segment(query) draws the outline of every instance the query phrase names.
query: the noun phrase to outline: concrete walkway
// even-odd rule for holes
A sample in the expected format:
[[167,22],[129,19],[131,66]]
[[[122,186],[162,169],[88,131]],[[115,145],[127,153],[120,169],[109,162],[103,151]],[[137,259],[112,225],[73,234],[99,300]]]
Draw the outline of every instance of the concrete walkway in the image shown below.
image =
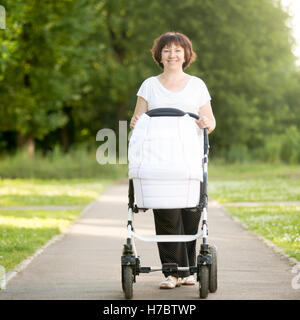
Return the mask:
[[[8,283],[5,290],[0,291],[0,299],[19,299],[23,300],[32,299],[75,299],[108,300],[123,299],[123,294],[121,289],[120,260],[123,244],[126,238],[127,204],[128,184],[120,184],[109,188],[103,192],[102,196],[89,207],[81,218],[70,226],[63,237],[46,248],[44,252],[38,256],[22,271]],[[286,259],[277,254],[248,231],[238,224],[214,202],[210,202],[208,211],[209,233],[209,242],[215,244],[218,249],[218,289],[216,293],[208,295],[208,299],[289,299],[296,300],[300,299],[300,289],[293,289],[291,283],[296,274],[292,273],[292,267]],[[159,290],[158,285],[162,278],[161,271],[148,274],[141,274],[134,285],[134,299],[156,300],[199,299],[198,285],[190,287],[182,287],[171,290]],[[141,258],[141,266],[160,266],[156,243],[147,243],[136,240],[137,250]],[[135,215],[134,225],[137,233],[147,235],[154,234],[154,228],[152,210]]]

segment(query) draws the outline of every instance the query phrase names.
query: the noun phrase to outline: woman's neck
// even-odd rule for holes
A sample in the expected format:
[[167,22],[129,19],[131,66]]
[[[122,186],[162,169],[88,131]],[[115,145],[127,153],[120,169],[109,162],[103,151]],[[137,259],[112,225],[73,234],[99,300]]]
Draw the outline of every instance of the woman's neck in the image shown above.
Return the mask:
[[172,79],[181,79],[187,76],[187,74],[182,71],[184,70],[164,70],[164,71],[160,76],[161,79],[165,80]]

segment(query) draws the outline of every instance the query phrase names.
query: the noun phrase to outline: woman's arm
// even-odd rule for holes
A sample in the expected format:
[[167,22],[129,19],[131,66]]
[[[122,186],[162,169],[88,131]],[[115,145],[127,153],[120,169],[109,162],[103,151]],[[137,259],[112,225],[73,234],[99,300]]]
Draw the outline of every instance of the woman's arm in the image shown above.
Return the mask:
[[146,100],[139,96],[138,96],[136,105],[134,113],[130,123],[130,128],[133,129],[136,123],[136,122],[139,118],[139,116],[148,111],[148,104]]
[[206,128],[208,129],[208,133],[210,133],[214,130],[216,126],[216,122],[211,106],[210,101],[207,102],[207,103],[199,108],[199,112],[198,113],[200,117],[198,121],[197,119],[196,121],[200,128]]

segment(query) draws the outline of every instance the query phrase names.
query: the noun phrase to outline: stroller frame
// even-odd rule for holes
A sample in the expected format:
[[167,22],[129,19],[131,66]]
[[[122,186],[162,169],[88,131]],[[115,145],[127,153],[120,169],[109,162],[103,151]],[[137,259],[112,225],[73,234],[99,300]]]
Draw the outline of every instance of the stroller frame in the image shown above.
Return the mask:
[[[196,273],[199,284],[199,294],[200,298],[206,298],[209,291],[214,293],[217,289],[217,248],[213,245],[209,245],[207,240],[208,236],[207,208],[208,202],[207,188],[208,174],[208,163],[209,145],[208,132],[206,128],[204,130],[204,155],[202,160],[203,176],[203,182],[200,183],[200,200],[198,206],[190,209],[200,210],[201,213],[202,225],[201,231],[194,235],[165,235],[145,236],[137,234],[134,229],[133,224],[134,214],[140,211],[144,212],[149,209],[143,208],[139,208],[134,203],[134,189],[133,180],[129,178],[129,188],[128,195],[129,199],[128,208],[127,235],[126,243],[123,248],[123,254],[121,258],[122,278],[122,288],[126,299],[132,299],[133,295],[133,283],[136,282],[136,276],[142,273],[148,273],[158,271],[167,272],[190,271],[191,274]],[[197,265],[188,267],[180,267],[175,263],[166,263],[159,267],[154,266],[150,267],[142,267],[140,261],[140,257],[138,256],[135,244],[135,238],[146,242],[186,242],[193,241],[202,237],[202,242],[199,253],[197,257]],[[187,114],[180,110],[172,108],[158,108],[145,113],[152,117],[161,116],[182,116]],[[187,113],[192,117],[199,119],[198,115],[191,113]]]

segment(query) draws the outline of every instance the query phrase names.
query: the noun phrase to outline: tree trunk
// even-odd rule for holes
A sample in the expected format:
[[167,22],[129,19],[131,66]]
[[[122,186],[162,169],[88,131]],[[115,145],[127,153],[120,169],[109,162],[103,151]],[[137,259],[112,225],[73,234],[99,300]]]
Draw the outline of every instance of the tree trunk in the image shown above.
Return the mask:
[[117,117],[119,118],[116,120],[121,121],[125,121],[127,119],[126,112],[126,103],[124,102],[120,102],[119,105]]
[[60,134],[60,139],[62,147],[62,148],[65,153],[68,152],[70,144],[69,134],[68,129],[67,127],[63,127],[62,129],[61,127]]
[[30,158],[33,158],[35,153],[35,141],[32,135],[24,135],[20,133],[18,133],[17,141],[18,149],[20,150],[24,150]]

